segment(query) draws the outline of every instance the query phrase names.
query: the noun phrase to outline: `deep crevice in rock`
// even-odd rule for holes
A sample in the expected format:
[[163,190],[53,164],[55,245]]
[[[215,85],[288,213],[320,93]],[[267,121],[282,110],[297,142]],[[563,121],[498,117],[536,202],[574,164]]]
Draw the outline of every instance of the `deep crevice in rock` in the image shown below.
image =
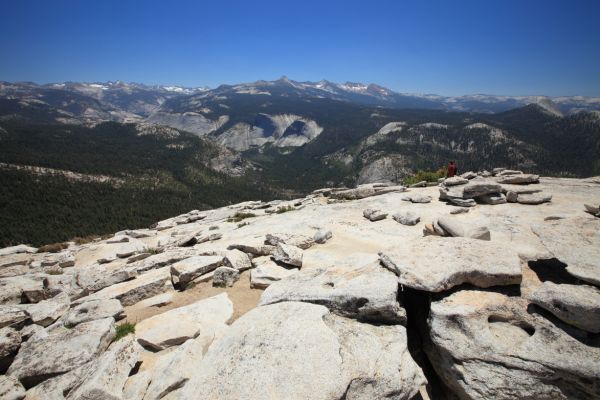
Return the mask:
[[549,281],[558,284],[577,284],[582,282],[565,270],[568,265],[555,258],[551,259],[544,259],[528,262],[528,266],[534,271],[542,282]]
[[[412,357],[423,371],[428,381],[428,394],[431,399],[444,400],[455,398],[450,389],[446,387],[436,372],[424,350],[425,343],[429,340],[429,331],[427,323],[431,301],[431,295],[428,293],[408,288],[404,288],[399,294],[400,300],[406,310],[407,316],[407,322],[406,326],[407,334],[407,343],[408,349]],[[421,395],[417,393],[415,400],[422,399]]]

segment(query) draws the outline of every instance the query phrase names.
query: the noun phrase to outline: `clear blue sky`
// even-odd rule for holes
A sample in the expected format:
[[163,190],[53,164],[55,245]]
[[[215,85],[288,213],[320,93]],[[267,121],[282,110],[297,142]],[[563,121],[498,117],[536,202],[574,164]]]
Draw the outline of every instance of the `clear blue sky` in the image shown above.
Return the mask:
[[600,96],[600,1],[508,0],[437,1],[365,0],[240,1],[220,0],[216,1],[50,0],[8,0],[3,2],[0,29],[0,80],[26,80],[38,82],[123,80],[136,82],[198,86],[272,79],[285,75],[296,80],[318,80],[374,82],[398,91],[453,95],[469,93],[571,95]]

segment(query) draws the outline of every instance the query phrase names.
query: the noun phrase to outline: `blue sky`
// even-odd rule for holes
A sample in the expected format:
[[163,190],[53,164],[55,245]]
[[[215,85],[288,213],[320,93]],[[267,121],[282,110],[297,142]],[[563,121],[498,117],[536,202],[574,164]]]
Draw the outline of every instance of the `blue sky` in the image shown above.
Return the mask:
[[388,1],[384,0],[302,1],[209,1],[15,0],[3,2],[0,29],[0,80],[26,80],[38,82],[122,80],[149,83],[205,86],[278,78],[282,74],[296,80],[317,80],[374,82],[401,92],[434,93],[448,95],[479,93],[520,95],[527,94],[600,96],[600,1],[507,0],[439,1]]

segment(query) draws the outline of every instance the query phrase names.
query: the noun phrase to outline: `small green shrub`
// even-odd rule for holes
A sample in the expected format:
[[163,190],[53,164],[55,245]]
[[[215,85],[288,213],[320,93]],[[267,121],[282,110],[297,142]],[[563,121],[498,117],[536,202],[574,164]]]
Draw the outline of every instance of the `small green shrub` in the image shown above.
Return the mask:
[[46,252],[51,253],[57,253],[67,248],[68,247],[68,243],[52,243],[54,244],[50,244],[42,246],[38,248],[38,253],[42,253]]
[[233,216],[227,219],[227,222],[239,222],[245,219],[249,218],[256,217],[256,214],[252,213],[239,212],[235,212],[237,213]]
[[239,229],[240,228],[244,226],[250,225],[249,222],[243,222],[241,223],[240,223],[237,225]]
[[446,168],[441,168],[436,171],[420,171],[410,176],[403,179],[403,184],[408,186],[422,181],[431,182],[437,182],[439,178],[444,178],[446,175]]
[[52,269],[54,270],[49,270],[45,272],[49,275],[61,275],[63,274],[63,270],[61,269]]
[[278,207],[276,211],[274,211],[278,214],[281,214],[286,212],[294,210],[294,207],[290,205],[285,206],[279,207]]
[[145,249],[147,250],[144,251],[153,255],[158,254],[163,252],[163,249],[154,247],[153,247]]
[[122,338],[131,333],[135,333],[135,324],[129,323],[128,321],[116,326],[116,337],[115,335],[114,341],[116,341]]

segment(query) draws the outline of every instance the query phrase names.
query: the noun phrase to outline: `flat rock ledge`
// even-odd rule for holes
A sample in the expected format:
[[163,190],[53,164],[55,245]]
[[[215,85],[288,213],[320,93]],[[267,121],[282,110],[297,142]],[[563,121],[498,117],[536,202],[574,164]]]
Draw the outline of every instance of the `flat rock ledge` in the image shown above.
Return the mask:
[[484,288],[493,286],[516,285],[520,284],[522,278],[520,260],[517,253],[501,245],[491,242],[466,238],[443,238],[428,236],[416,241],[401,243],[394,249],[380,252],[381,264],[398,275],[398,282],[402,285],[415,289],[430,292],[440,292],[465,283]]

